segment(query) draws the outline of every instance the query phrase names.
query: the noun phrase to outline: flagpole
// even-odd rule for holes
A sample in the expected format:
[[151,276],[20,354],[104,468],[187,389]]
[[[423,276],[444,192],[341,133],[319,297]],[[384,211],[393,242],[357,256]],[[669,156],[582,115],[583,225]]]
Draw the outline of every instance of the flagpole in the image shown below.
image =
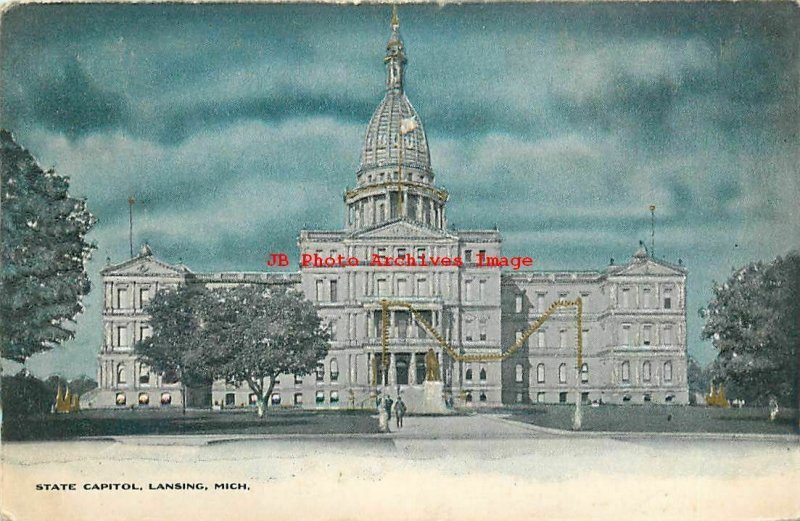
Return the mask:
[[129,210],[129,239],[130,253],[130,257],[133,258],[133,227],[132,212],[132,208],[135,203],[135,198],[132,196],[128,198]]

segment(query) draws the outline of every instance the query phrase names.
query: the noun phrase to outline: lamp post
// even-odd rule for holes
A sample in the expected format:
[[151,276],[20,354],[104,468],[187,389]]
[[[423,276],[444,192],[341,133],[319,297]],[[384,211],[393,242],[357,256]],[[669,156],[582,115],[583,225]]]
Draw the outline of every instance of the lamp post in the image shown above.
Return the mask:
[[582,374],[583,362],[582,320],[582,300],[579,296],[575,301],[577,309],[577,361],[576,382],[575,386],[576,390],[576,398],[572,429],[577,431],[582,429],[581,390],[580,386]]

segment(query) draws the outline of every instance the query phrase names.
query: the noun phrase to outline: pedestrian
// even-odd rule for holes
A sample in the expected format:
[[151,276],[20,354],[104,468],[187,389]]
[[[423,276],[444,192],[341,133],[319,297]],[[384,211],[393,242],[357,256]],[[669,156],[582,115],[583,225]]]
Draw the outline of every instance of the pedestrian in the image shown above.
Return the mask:
[[395,410],[397,428],[401,428],[403,425],[403,418],[405,414],[407,409],[405,404],[399,395],[397,401],[394,406]]
[[391,416],[393,401],[388,395],[384,399],[384,407],[387,414],[387,420],[391,420]]

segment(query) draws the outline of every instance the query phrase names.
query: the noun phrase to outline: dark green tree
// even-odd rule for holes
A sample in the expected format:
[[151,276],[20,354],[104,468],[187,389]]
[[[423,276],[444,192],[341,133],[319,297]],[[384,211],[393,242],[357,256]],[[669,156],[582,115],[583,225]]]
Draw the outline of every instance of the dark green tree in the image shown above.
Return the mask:
[[84,201],[68,196],[69,178],[58,175],[53,170],[43,171],[29,152],[18,145],[8,131],[0,130],[0,214],[2,241],[0,259],[0,357],[23,363],[33,354],[50,349],[75,336],[68,324],[83,310],[82,299],[91,289],[85,267],[94,245],[86,242],[85,237],[95,222]]
[[713,368],[714,378],[731,384],[738,397],[755,404],[766,404],[770,396],[774,396],[782,406],[796,406],[798,368],[797,347],[800,322],[800,253],[792,252],[784,257],[778,257],[772,263],[755,262],[735,271],[728,281],[721,285],[715,283],[712,300],[702,314],[707,319],[701,337],[711,339],[718,352]]
[[214,312],[212,294],[202,285],[190,284],[160,291],[153,297],[144,310],[150,317],[150,323],[153,333],[151,337],[139,342],[135,346],[135,353],[156,372],[162,374],[167,383],[181,382],[183,390],[183,405],[185,410],[186,390],[188,386],[210,384],[213,378],[213,368],[206,355],[211,352],[207,346],[209,339],[207,328],[214,321],[213,316]]
[[257,397],[258,413],[261,417],[268,404],[278,375],[287,373],[301,375],[312,372],[327,353],[330,336],[313,304],[296,292],[251,285],[217,291],[219,310],[215,315],[220,321],[215,327],[213,345],[220,350],[215,369],[216,376],[236,385],[246,383]]
[[687,381],[689,390],[690,402],[694,403],[695,397],[698,393],[703,395],[709,391],[710,378],[708,369],[704,369],[693,357],[689,357],[687,365]]

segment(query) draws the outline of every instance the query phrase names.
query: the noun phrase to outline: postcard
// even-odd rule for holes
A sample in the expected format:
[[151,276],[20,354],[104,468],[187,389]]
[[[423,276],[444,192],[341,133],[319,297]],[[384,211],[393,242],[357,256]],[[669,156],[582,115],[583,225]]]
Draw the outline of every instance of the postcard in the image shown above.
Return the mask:
[[2,521],[262,520],[800,519],[798,320],[800,313],[799,13],[797,3],[547,3],[8,3],[0,14],[1,287],[2,423]]

